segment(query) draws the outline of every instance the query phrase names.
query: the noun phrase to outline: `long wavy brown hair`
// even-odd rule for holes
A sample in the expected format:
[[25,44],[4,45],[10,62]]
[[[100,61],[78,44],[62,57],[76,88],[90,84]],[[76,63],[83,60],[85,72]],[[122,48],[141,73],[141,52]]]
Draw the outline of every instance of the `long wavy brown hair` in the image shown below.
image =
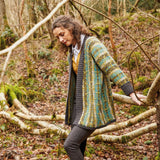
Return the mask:
[[80,35],[83,34],[87,35],[87,36],[91,35],[85,26],[84,26],[79,22],[73,18],[69,16],[61,15],[62,16],[58,16],[54,21],[52,25],[52,32],[55,28],[60,27],[62,27],[69,30],[72,34],[75,40],[78,45],[78,49],[79,48],[81,44],[81,40]]

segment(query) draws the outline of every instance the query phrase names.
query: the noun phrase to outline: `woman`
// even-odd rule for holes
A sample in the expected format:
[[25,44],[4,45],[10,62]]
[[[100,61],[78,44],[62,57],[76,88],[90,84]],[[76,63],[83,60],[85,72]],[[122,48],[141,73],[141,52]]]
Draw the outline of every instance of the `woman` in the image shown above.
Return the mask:
[[[65,123],[71,126],[71,131],[64,144],[64,147],[71,160],[83,160],[86,143],[87,138],[93,133],[95,129],[103,127],[108,125],[116,120],[115,113],[113,105],[113,100],[110,81],[111,80],[116,84],[120,86],[126,95],[130,96],[138,105],[141,105],[141,101],[138,100],[133,92],[133,88],[131,84],[125,75],[115,62],[108,52],[106,48],[97,38],[90,36],[85,27],[70,17],[66,16],[58,16],[53,23],[52,30],[53,28],[53,34],[58,38],[61,43],[70,49],[69,61],[70,65],[69,74],[69,84],[67,102]],[[146,97],[138,95],[142,99]]]

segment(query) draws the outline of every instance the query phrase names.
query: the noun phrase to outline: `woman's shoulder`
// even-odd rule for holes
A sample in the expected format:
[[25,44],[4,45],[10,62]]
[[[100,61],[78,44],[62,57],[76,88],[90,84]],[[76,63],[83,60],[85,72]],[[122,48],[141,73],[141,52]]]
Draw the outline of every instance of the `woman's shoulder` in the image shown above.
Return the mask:
[[99,39],[94,36],[89,36],[87,39],[88,42],[95,41],[99,41]]
[[101,43],[99,39],[93,36],[89,36],[86,41],[86,45],[94,45],[96,43]]

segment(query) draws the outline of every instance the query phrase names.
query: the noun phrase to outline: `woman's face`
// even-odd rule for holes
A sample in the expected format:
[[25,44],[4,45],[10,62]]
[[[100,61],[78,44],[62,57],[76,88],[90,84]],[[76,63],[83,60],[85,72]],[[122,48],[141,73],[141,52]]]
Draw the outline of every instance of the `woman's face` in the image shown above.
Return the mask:
[[72,34],[69,30],[62,27],[58,27],[54,29],[53,32],[54,36],[56,36],[62,44],[66,45],[67,47],[71,45],[75,45],[75,43],[74,38]]

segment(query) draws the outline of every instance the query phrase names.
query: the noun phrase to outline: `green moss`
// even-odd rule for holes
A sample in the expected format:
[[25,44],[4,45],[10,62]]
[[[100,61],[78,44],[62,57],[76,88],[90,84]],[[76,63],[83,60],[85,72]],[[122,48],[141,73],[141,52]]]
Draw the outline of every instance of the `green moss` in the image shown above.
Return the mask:
[[128,136],[122,136],[122,143],[127,143],[129,141],[130,137]]
[[12,104],[14,99],[16,99],[16,98],[20,100],[20,101],[24,101],[23,100],[26,95],[26,89],[24,87],[20,87],[17,85],[8,85],[8,102]]
[[143,22],[146,21],[146,18],[141,16],[139,16],[138,19],[139,22]]
[[160,160],[160,152],[158,152],[157,157],[156,155],[155,160]]
[[146,111],[147,109],[148,111],[148,107],[139,106],[135,105],[132,105],[130,108],[129,113],[130,113],[135,116]]
[[150,87],[151,83],[152,83],[152,79],[151,79],[148,77],[144,76],[140,76],[138,79],[137,78],[135,82],[134,80],[135,86],[135,90],[142,90],[147,88]]
[[146,77],[144,76],[142,76],[138,78],[137,81],[141,82],[142,83],[146,82]]
[[143,90],[143,95],[147,95],[150,88],[149,87]]
[[50,71],[57,76],[59,74],[63,75],[61,74],[63,73],[59,70],[60,69],[54,68]]
[[151,73],[150,78],[153,79],[157,76],[158,72],[158,70],[157,69],[153,69],[152,71],[151,69]]
[[0,37],[0,50],[1,50],[5,49],[5,45],[6,46],[4,37]]
[[9,27],[6,27],[5,29],[0,36],[0,50],[4,49],[5,47],[6,49],[6,44],[8,46],[15,42],[18,38],[14,33]]
[[[23,89],[24,87],[24,93],[25,93],[23,97],[24,98],[23,101],[27,100],[27,102],[33,102],[37,100],[44,100],[45,97],[44,96],[45,90],[40,83],[40,81],[39,81],[35,78],[25,77],[21,77],[21,79],[19,79],[18,84],[18,86],[22,86]],[[25,88],[27,88],[26,90]]]
[[[8,103],[11,105],[13,104],[13,100],[17,98],[18,99],[21,101],[23,101],[24,97],[26,97],[26,89],[24,87],[20,87],[17,85],[3,84],[2,86],[1,84],[0,92],[4,93],[7,98]],[[4,105],[8,104],[7,103],[6,101],[1,101],[0,103]]]
[[31,90],[31,89],[27,91],[27,100],[31,102],[38,100],[41,100],[39,99],[43,100],[44,98],[43,93],[39,92],[40,91]]
[[0,88],[0,93],[4,93],[5,95],[7,93],[9,88],[8,85],[2,84]]

